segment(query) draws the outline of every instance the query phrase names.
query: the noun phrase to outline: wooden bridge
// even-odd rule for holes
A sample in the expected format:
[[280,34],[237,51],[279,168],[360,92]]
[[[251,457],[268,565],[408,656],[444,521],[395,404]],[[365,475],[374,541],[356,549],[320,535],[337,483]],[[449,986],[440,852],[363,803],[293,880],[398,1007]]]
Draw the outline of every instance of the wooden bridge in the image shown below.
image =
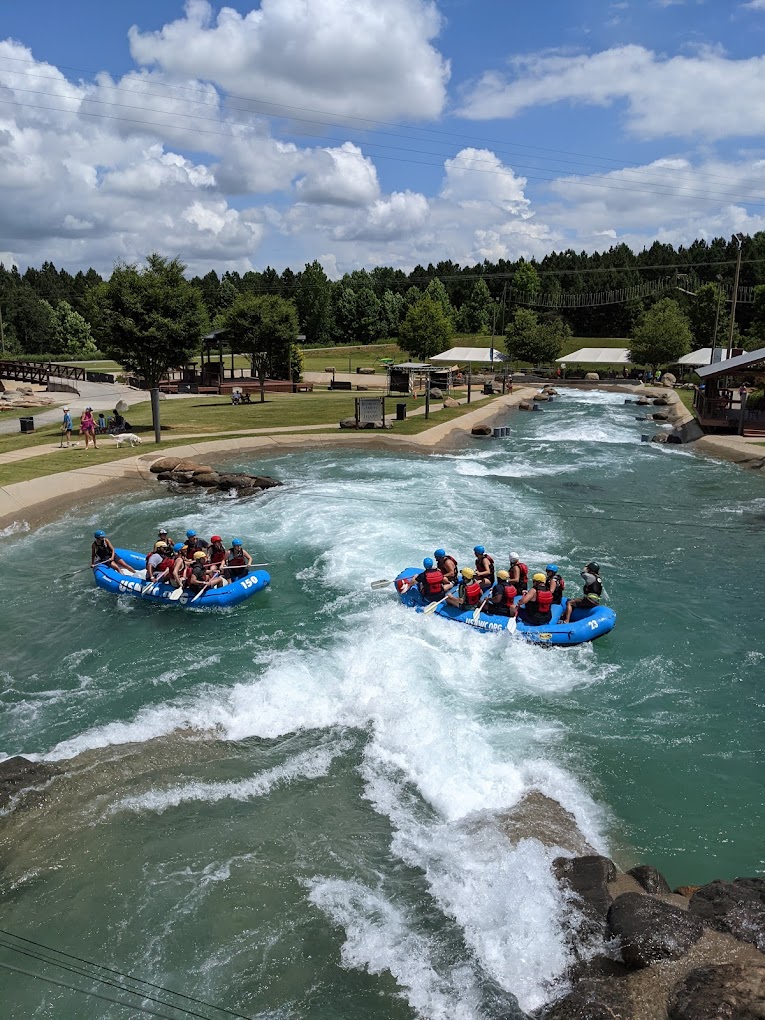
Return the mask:
[[37,362],[21,360],[13,360],[1,359],[0,364],[0,378],[5,378],[13,380],[46,386],[50,385],[51,379],[71,381],[73,383],[80,381],[115,383],[114,375],[107,373],[87,371],[81,367],[77,366],[51,362]]

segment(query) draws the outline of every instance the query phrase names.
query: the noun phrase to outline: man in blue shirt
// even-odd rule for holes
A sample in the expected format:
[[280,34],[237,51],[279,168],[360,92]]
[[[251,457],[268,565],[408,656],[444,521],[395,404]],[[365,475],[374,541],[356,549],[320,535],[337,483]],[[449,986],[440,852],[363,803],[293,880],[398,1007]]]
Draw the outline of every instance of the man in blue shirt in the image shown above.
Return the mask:
[[70,410],[68,406],[63,406],[62,439],[62,447],[65,439],[66,441],[66,447],[70,446],[71,435],[73,426]]

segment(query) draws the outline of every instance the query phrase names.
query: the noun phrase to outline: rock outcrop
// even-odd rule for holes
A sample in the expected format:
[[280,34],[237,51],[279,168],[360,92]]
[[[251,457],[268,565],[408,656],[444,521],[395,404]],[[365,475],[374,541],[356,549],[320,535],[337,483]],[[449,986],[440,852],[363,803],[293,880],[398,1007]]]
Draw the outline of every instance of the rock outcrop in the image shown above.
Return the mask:
[[0,810],[7,808],[14,798],[20,798],[20,805],[23,806],[26,794],[38,791],[40,786],[44,785],[54,776],[60,773],[60,769],[47,763],[33,762],[20,756],[16,756],[0,762]]
[[636,893],[625,893],[617,898],[610,907],[607,917],[608,928],[611,934],[619,939],[623,958],[628,967],[641,968],[665,960],[677,960],[684,956],[688,951],[702,936],[703,927],[698,918],[653,896]]
[[706,925],[722,932],[726,932],[738,939],[755,945],[760,951],[765,952],[765,878],[739,878],[732,881],[715,881],[699,888],[690,901],[689,911]]
[[744,966],[736,964],[724,964],[693,969],[676,989],[669,1004],[668,1014],[669,1020],[761,1020],[765,1015],[765,966]]
[[153,462],[150,467],[150,471],[157,475],[159,481],[173,483],[180,486],[196,486],[210,490],[215,489],[225,492],[235,491],[240,496],[249,496],[273,487],[282,486],[281,482],[268,476],[255,476],[244,473],[227,473],[217,472],[212,466],[200,464],[184,458],[162,457]]

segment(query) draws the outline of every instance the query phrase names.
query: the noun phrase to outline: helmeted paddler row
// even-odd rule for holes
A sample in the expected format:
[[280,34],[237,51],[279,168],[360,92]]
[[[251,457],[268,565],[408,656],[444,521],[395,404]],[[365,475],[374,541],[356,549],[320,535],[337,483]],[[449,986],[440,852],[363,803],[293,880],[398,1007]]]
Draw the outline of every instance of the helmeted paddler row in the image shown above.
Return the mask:
[[[423,570],[412,578],[425,602],[445,601],[450,606],[460,609],[474,609],[480,606],[482,612],[492,615],[519,619],[532,626],[542,626],[551,622],[553,605],[563,606],[566,585],[556,563],[550,563],[529,577],[529,568],[514,551],[510,553],[508,567],[496,571],[494,557],[487,553],[484,545],[476,545],[474,549],[475,565],[459,568],[457,559],[441,547],[423,561]],[[603,590],[599,564],[592,559],[579,571],[584,585],[581,598],[567,598],[558,622],[568,624],[575,609],[585,610],[599,605]]]

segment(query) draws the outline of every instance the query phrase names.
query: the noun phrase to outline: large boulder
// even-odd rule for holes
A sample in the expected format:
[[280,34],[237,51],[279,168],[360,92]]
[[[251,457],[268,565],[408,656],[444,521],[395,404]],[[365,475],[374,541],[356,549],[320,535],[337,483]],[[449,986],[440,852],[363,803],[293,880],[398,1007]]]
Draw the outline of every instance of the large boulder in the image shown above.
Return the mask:
[[196,474],[192,475],[191,481],[196,485],[204,487],[215,487],[219,485],[220,480],[220,476],[216,471],[212,471],[205,474]]
[[733,881],[715,881],[701,887],[690,900],[689,911],[707,925],[719,931],[729,933],[739,940],[751,943],[761,951],[765,951],[765,878],[738,878]]
[[649,865],[639,865],[628,870],[627,874],[634,878],[645,891],[652,895],[665,895],[671,893],[671,889],[665,879],[657,869]]
[[589,978],[578,982],[572,991],[564,997],[545,1009],[541,1014],[540,1020],[633,1020],[635,1014],[626,989],[623,985],[607,979]]
[[476,425],[471,430],[471,434],[474,436],[482,437],[493,436],[493,430],[491,427],[484,425]]
[[340,420],[339,425],[341,429],[357,429],[357,424],[355,417],[348,417]]
[[443,393],[441,389],[437,387],[430,387],[430,399],[441,400],[443,397]]
[[612,900],[607,884],[616,880],[617,872],[615,864],[608,858],[593,854],[572,858],[556,858],[553,864],[554,872],[558,880],[576,895],[586,919],[586,929],[589,933],[601,935],[605,932],[608,913]]
[[588,372],[584,377],[586,381],[599,381],[600,378],[598,372]]
[[667,412],[663,411],[659,411],[652,414],[651,418],[655,421],[664,422],[668,420],[669,416]]
[[173,471],[182,460],[182,458],[176,457],[161,457],[152,463],[150,467],[150,471],[158,474],[164,472]]
[[450,397],[443,398],[443,404],[444,408],[455,408],[460,406],[459,401],[455,399]]
[[533,411],[533,404],[527,400],[523,400],[518,405],[518,411]]
[[674,374],[669,372],[665,372],[662,377],[661,383],[663,387],[671,388],[675,386],[677,380]]
[[765,965],[721,964],[723,965],[701,967],[691,971],[677,987],[669,1002],[668,1013],[669,1020],[763,1020],[765,1016]]
[[6,808],[11,800],[31,788],[38,787],[46,783],[54,776],[60,773],[60,768],[40,762],[33,762],[20,756],[16,756],[0,762],[0,810]]
[[612,935],[620,939],[622,956],[628,967],[641,968],[666,960],[677,960],[684,956],[703,934],[703,926],[699,919],[686,911],[645,894],[628,892],[618,897],[611,906],[607,916],[608,928]]

